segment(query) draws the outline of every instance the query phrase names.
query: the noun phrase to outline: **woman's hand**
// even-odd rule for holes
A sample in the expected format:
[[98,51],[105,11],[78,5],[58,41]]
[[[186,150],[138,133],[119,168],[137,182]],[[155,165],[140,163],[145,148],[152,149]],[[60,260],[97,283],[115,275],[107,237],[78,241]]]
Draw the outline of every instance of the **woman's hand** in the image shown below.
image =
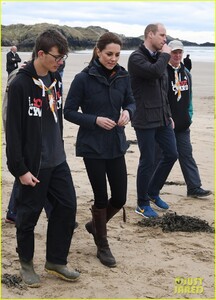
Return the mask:
[[110,130],[114,128],[117,124],[112,120],[108,118],[104,117],[97,117],[96,122],[97,125],[107,130]]
[[128,110],[124,110],[121,114],[117,124],[119,125],[117,126],[125,126],[130,120],[130,116]]

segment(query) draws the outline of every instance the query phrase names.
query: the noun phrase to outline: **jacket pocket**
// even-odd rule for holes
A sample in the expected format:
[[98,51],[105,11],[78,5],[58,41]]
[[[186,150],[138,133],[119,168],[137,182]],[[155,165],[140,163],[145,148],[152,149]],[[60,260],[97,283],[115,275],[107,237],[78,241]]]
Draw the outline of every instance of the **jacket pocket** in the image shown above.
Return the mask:
[[146,109],[145,110],[145,118],[147,122],[152,122],[161,121],[162,119],[162,109],[160,108],[156,108],[148,109],[150,108]]

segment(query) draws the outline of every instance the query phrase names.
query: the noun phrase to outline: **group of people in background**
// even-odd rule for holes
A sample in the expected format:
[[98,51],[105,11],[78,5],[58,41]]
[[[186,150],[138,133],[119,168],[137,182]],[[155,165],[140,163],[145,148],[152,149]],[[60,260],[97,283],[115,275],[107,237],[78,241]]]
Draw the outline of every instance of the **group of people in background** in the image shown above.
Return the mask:
[[[62,93],[62,80],[58,70],[64,64],[68,54],[68,44],[66,38],[56,30],[47,30],[38,36],[35,45],[33,59],[20,69],[8,88],[5,128],[6,132],[6,151],[8,168],[16,179],[19,191],[16,202],[16,213],[15,217],[17,244],[17,251],[21,267],[20,273],[23,280],[29,287],[37,287],[41,285],[40,276],[34,271],[34,230],[42,210],[47,202],[51,204],[48,219],[45,271],[69,281],[76,281],[80,276],[80,272],[67,268],[67,258],[74,231],[77,206],[76,195],[70,170],[66,158],[63,141],[63,113],[65,119],[79,126],[76,143],[76,155],[82,157],[94,196],[94,202],[91,208],[92,216],[90,221],[85,224],[86,229],[92,236],[97,249],[97,256],[101,263],[109,267],[115,267],[117,263],[111,251],[107,236],[107,222],[123,208],[127,200],[127,170],[125,155],[128,148],[124,127],[131,121],[137,138],[140,156],[137,174],[137,204],[135,212],[143,217],[155,219],[158,215],[151,205],[166,211],[170,206],[159,195],[175,162],[178,158],[187,187],[187,195],[196,198],[208,196],[212,191],[202,189],[198,168],[192,154],[192,148],[190,138],[190,127],[192,120],[192,90],[191,75],[182,62],[184,46],[178,39],[166,44],[166,30],[163,24],[148,24],[145,30],[143,43],[130,56],[128,62],[128,71],[118,64],[122,45],[121,39],[114,33],[106,32],[98,39],[89,65],[76,75],[70,86],[63,110]],[[107,193],[109,184],[111,194]]]

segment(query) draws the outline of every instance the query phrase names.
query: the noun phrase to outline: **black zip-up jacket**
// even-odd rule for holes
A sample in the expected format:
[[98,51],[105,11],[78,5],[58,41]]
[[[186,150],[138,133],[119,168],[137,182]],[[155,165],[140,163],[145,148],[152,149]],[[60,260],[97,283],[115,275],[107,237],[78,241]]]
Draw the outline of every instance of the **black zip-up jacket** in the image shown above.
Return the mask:
[[[39,171],[40,165],[42,145],[42,117],[43,111],[47,105],[45,107],[45,104],[47,93],[43,96],[43,89],[34,83],[33,78],[38,79],[33,63],[33,62],[20,69],[10,85],[8,92],[8,102],[6,126],[6,150],[8,167],[11,173],[17,178],[23,175],[29,171],[35,176],[37,176]],[[62,135],[62,87],[61,78],[58,72],[50,74],[52,82],[56,79],[57,81],[54,88],[55,100],[57,103],[57,110],[60,129]]]
[[[106,159],[111,159],[122,156],[126,151],[128,147],[124,130],[124,127],[116,126],[111,130],[106,130],[96,125],[96,118],[99,116],[109,118],[117,122],[120,116],[121,110],[128,110],[131,118],[133,116],[135,109],[135,103],[131,88],[130,80],[128,72],[122,67],[118,65],[115,68],[115,74],[108,78],[102,71],[102,66],[95,61],[95,62],[83,70],[83,71],[76,75],[72,83],[66,99],[64,110],[64,115],[65,119],[80,126],[77,137],[76,148],[76,155],[79,156],[91,158]],[[80,107],[82,112],[78,111]]]
[[167,65],[170,58],[170,55],[166,53],[158,53],[155,59],[152,57],[146,47],[142,44],[139,48],[130,55],[128,63],[128,69],[131,79],[131,84],[136,104],[136,110],[132,122],[132,126],[139,129],[154,128],[166,125],[170,123],[171,113],[167,95],[168,91],[168,84]]

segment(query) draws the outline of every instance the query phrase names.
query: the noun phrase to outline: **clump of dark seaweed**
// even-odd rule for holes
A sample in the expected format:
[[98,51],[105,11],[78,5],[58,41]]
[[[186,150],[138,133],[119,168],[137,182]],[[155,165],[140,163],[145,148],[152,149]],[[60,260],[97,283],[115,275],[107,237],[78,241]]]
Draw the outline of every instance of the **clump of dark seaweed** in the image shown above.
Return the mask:
[[9,274],[5,273],[7,274],[3,274],[2,277],[1,282],[7,286],[9,288],[13,288],[26,289],[26,287],[22,282],[22,281],[21,277],[17,276],[18,275],[13,275]]
[[175,213],[167,213],[161,217],[155,218],[141,219],[143,220],[138,222],[138,225],[148,227],[161,227],[164,232],[172,232],[176,231],[191,232],[205,232],[214,233],[214,228],[209,225],[208,222],[197,217],[194,217],[182,215],[178,215]]

